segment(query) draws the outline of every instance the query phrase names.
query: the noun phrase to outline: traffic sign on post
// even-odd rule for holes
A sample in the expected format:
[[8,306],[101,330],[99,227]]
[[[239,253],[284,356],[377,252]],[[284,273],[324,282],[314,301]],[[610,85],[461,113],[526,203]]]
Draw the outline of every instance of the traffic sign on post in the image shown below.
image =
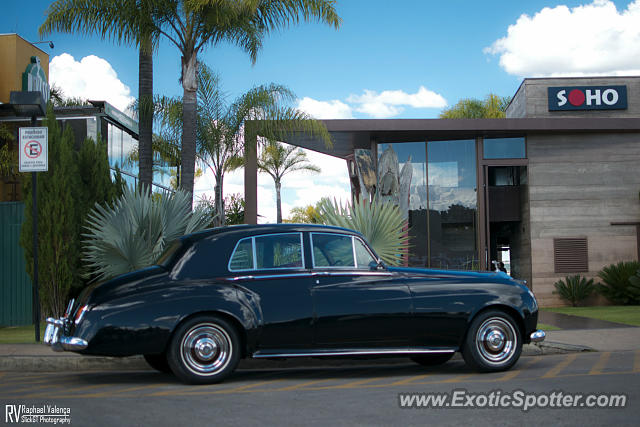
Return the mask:
[[19,129],[19,172],[44,172],[48,171],[48,127],[23,127]]

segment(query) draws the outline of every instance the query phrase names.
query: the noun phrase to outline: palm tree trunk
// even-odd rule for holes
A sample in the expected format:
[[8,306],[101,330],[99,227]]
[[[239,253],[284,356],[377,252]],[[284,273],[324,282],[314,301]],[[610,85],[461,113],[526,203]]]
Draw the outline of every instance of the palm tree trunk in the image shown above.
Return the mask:
[[222,227],[225,223],[224,201],[223,196],[223,178],[221,173],[216,173],[215,196],[214,202],[218,216],[215,224]]
[[281,182],[277,179],[275,183],[277,200],[276,199],[277,207],[277,223],[282,223],[281,201]]
[[153,104],[153,61],[151,39],[147,38],[141,44],[139,51],[139,174],[140,186],[144,191],[151,192],[151,187],[153,178],[152,165],[152,159],[153,155],[152,142]]
[[181,162],[181,176],[180,183],[182,189],[191,194],[191,200],[193,201],[194,178],[195,170],[196,138],[196,117],[197,95],[197,62],[195,53],[187,58],[182,57],[182,74],[183,96],[183,128],[182,139]]

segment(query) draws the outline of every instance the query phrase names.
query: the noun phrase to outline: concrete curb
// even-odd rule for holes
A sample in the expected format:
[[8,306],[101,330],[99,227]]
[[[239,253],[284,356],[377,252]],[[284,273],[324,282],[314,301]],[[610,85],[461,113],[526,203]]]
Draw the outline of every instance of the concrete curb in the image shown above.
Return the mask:
[[[83,356],[70,353],[54,353],[50,355],[4,355],[0,357],[0,371],[23,372],[87,371],[149,370],[150,368],[141,356],[118,358],[113,357]],[[307,367],[311,368],[368,365],[386,365],[411,363],[407,357],[398,358],[347,359],[292,358],[284,360],[245,359],[240,362],[239,369],[278,369]],[[557,354],[588,351],[595,351],[590,348],[559,343],[549,342],[523,345],[522,356],[537,356],[549,354]],[[461,355],[457,352],[453,359],[461,360]]]

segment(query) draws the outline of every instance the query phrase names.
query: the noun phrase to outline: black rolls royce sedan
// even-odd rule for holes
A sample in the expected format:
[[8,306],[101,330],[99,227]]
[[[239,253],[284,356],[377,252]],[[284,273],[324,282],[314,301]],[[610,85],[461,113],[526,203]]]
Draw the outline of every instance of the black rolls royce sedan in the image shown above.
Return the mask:
[[44,342],[57,351],[71,351],[88,355],[126,356],[142,354],[153,368],[174,374],[186,383],[213,383],[223,379],[233,372],[241,358],[284,358],[308,356],[364,356],[405,355],[424,365],[444,363],[460,350],[466,363],[480,371],[508,370],[519,358],[523,343],[544,340],[545,333],[537,328],[538,306],[533,293],[521,282],[501,273],[462,272],[385,266],[359,232],[329,226],[281,224],[234,226],[208,230],[183,237],[169,246],[157,265],[88,286],[75,301],[69,303],[65,316],[59,319],[48,318]]

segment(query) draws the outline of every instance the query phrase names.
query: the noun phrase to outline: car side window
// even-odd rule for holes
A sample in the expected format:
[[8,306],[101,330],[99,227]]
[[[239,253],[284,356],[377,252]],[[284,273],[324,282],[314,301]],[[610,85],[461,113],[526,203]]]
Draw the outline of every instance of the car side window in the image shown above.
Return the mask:
[[357,238],[354,238],[355,251],[357,264],[357,268],[364,268],[368,269],[371,263],[377,264],[377,260],[374,257],[369,250],[361,240]]
[[299,233],[287,233],[274,235],[260,236],[255,238],[257,265],[257,269],[290,268],[300,268],[303,266],[301,237]]
[[229,265],[229,271],[235,271],[250,270],[254,269],[253,252],[252,238],[246,238],[239,241],[231,257]]
[[304,263],[302,249],[302,233],[283,233],[281,234],[272,234],[245,238],[238,241],[230,259],[228,267],[230,271],[243,271],[261,269],[279,269],[302,268]]
[[311,233],[312,243],[314,267],[355,267],[355,263],[352,239],[352,236],[338,235],[339,234]]

